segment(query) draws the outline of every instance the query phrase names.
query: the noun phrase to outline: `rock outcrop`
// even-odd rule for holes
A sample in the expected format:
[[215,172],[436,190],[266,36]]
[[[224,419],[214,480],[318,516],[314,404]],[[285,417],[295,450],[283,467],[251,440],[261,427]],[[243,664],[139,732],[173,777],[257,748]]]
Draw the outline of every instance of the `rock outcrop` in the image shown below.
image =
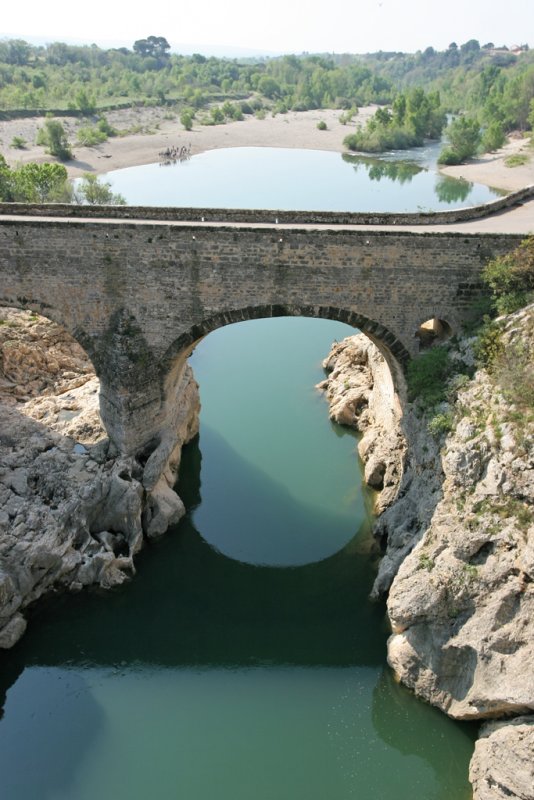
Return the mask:
[[474,797],[479,800],[531,800],[534,796],[534,716],[521,716],[509,722],[488,722],[482,726],[470,767],[470,780],[473,786]]
[[160,535],[184,514],[183,504],[173,490],[182,445],[196,433],[198,422],[198,391],[190,369],[186,368],[182,380],[184,403],[177,413],[171,444],[154,459],[147,480],[142,465],[134,458],[113,458],[98,413],[99,384],[85,353],[61,328],[38,316],[2,309],[0,329],[0,647],[11,647],[25,631],[24,608],[44,594],[59,588],[75,590],[94,583],[106,588],[119,584],[135,572],[133,557],[142,546],[144,537]]
[[[532,408],[524,407],[519,375],[516,386],[500,386],[482,369],[457,392],[457,400],[448,412],[456,417],[452,431],[442,438],[439,457],[420,469],[442,476],[442,485],[429,525],[400,566],[389,593],[388,610],[393,633],[388,646],[388,661],[400,679],[420,696],[458,719],[488,718],[527,712],[534,708],[534,450]],[[531,370],[534,351],[534,306],[509,317],[501,339],[511,364],[513,349],[520,344],[526,369]],[[418,486],[412,501],[413,508],[421,508],[422,491]]]
[[400,427],[401,409],[388,366],[375,345],[363,333],[335,342],[323,365],[329,376],[316,387],[324,392],[329,403],[330,418],[340,424],[354,428],[363,434],[358,444],[358,451],[364,465],[364,478],[367,484],[377,492],[375,510],[380,513],[390,506],[396,497],[402,475],[406,443]]

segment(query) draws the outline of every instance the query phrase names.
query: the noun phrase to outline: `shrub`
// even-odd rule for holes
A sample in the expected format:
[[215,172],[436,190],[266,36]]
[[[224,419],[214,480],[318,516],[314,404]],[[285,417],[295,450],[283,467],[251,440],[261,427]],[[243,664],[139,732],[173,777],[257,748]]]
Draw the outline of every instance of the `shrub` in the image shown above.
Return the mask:
[[78,129],[76,142],[81,146],[91,147],[102,143],[106,141],[108,137],[104,132],[93,126],[83,126]]
[[501,338],[502,329],[500,324],[485,317],[484,323],[480,329],[474,345],[474,353],[477,364],[482,367],[491,371],[493,365],[503,350],[503,346]]
[[76,190],[75,196],[76,202],[94,205],[125,205],[126,201],[122,195],[111,192],[111,184],[108,182],[101,183],[96,175],[89,173],[85,173]]
[[317,129],[321,131],[327,130],[327,125],[325,121],[323,120],[322,120],[317,123]]
[[[480,127],[477,119],[461,116],[453,120],[447,128],[445,132],[449,142],[449,147],[445,148],[440,155],[438,159],[438,163],[451,164],[457,164],[461,163],[475,155],[480,145],[481,139]],[[458,160],[452,162],[453,157]],[[444,158],[450,159],[445,161]]]
[[180,122],[183,126],[186,131],[191,131],[193,126],[193,116],[189,110],[184,110],[180,115]]
[[461,160],[459,154],[450,147],[446,147],[440,152],[438,159],[438,164],[448,165],[453,166],[460,164]]
[[508,255],[491,260],[486,266],[483,272],[483,280],[492,290],[493,306],[498,314],[511,313],[527,304],[532,298],[534,294],[534,235],[526,239]]
[[15,149],[25,149],[27,144],[25,139],[23,137],[19,136],[14,136],[11,142],[11,147]]
[[452,367],[448,351],[444,346],[436,346],[409,362],[407,371],[408,397],[410,401],[418,399],[424,407],[429,408],[435,406],[446,399],[446,382],[452,371]]
[[428,424],[428,431],[433,435],[438,437],[453,430],[454,416],[452,412],[447,412],[445,413],[439,413],[431,418]]
[[39,129],[37,139],[37,144],[45,147],[49,153],[63,161],[72,159],[72,153],[68,143],[66,131],[61,123],[57,120],[49,118],[45,120],[43,128]]
[[510,156],[506,158],[504,162],[505,166],[511,168],[520,166],[525,165],[529,160],[529,156],[526,154],[522,154],[518,153]]

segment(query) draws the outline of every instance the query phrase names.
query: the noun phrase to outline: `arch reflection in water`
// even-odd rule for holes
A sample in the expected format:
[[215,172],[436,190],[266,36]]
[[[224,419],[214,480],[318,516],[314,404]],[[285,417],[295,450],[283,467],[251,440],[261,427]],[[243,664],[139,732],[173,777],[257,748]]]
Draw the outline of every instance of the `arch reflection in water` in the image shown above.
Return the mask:
[[228,326],[215,331],[199,344],[191,360],[200,388],[202,406],[200,436],[200,449],[205,457],[201,470],[202,496],[205,501],[194,513],[195,525],[205,539],[224,554],[245,562],[265,565],[292,566],[321,560],[340,550],[362,529],[369,526],[371,497],[362,486],[354,433],[329,422],[326,401],[314,386],[324,377],[319,354],[326,356],[331,342],[356,332],[347,325],[331,321],[286,317],[275,321],[263,319]]

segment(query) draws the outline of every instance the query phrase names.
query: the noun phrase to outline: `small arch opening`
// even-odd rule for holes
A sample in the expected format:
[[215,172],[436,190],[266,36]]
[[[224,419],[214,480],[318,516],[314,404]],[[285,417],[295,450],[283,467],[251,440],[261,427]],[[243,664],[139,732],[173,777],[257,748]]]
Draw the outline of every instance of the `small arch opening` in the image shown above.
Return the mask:
[[452,328],[447,321],[434,317],[422,323],[419,327],[415,335],[419,340],[419,344],[420,350],[427,349],[437,343],[440,343],[450,338],[453,334]]

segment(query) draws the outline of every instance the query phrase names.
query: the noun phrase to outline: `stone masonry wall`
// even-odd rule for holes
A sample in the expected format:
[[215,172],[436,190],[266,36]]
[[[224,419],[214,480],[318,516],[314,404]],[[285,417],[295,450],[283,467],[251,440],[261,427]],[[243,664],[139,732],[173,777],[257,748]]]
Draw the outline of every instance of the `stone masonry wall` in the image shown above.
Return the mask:
[[181,371],[175,366],[199,337],[229,322],[261,316],[294,315],[320,316],[344,320],[366,332],[395,361],[402,363],[419,348],[415,335],[420,323],[435,317],[446,320],[455,331],[480,290],[480,272],[487,259],[510,250],[520,242],[520,236],[447,234],[345,230],[316,230],[212,226],[126,221],[39,220],[22,218],[0,221],[0,305],[32,309],[63,325],[86,348],[101,381],[101,414],[112,439],[123,452],[136,452],[152,440],[161,440],[169,403]]

